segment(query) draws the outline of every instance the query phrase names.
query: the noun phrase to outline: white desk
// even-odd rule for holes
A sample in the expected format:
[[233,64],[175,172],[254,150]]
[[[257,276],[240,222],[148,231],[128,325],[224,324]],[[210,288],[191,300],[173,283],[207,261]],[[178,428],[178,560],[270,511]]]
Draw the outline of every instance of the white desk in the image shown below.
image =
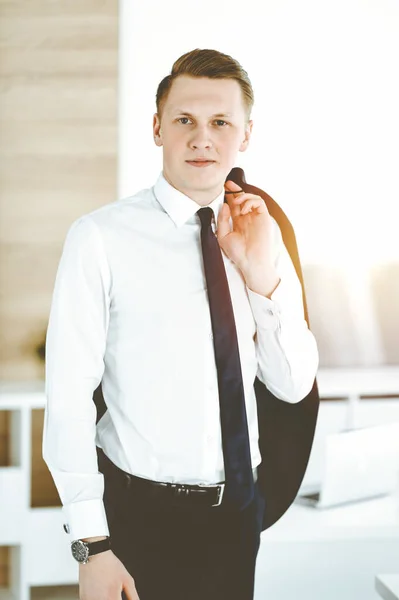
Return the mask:
[[399,574],[394,575],[380,575],[376,577],[375,587],[377,591],[384,600],[399,600]]
[[399,540],[399,495],[396,493],[389,496],[323,509],[304,506],[295,502],[282,518],[269,529],[262,533],[262,540],[273,541],[316,541],[320,540],[329,541],[349,539],[351,540],[375,537],[382,539],[390,539]]
[[[394,572],[398,569],[399,543],[399,494],[391,496],[323,510],[304,506],[295,503],[277,523],[262,533],[262,539],[256,567],[255,600],[270,598],[274,600],[318,600],[375,600],[375,577],[377,573]],[[383,600],[399,600],[399,596],[387,596]]]
[[390,394],[399,396],[399,366],[395,365],[387,365],[378,367],[361,367],[339,368],[320,368],[317,375],[317,380],[320,394],[323,398],[344,396],[345,397],[365,395],[383,395]]

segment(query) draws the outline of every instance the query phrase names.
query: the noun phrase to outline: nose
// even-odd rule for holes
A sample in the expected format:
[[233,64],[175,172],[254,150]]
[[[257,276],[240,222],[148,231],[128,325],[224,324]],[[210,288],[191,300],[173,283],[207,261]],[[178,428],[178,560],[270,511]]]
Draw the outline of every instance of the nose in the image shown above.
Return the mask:
[[209,130],[205,127],[197,127],[193,133],[190,142],[190,147],[193,149],[207,149],[212,147],[212,142],[210,139]]

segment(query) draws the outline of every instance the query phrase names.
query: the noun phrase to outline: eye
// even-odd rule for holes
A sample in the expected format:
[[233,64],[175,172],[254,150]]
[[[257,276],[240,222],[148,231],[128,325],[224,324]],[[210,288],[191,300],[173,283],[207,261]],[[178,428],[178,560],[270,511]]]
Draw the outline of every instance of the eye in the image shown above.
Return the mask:
[[[180,117],[182,118],[178,118],[177,121],[178,121],[187,120],[185,121],[189,120],[187,117]],[[184,124],[183,122],[182,124]]]
[[222,120],[217,120],[214,122],[220,123],[224,123],[226,126],[227,124],[228,123]]

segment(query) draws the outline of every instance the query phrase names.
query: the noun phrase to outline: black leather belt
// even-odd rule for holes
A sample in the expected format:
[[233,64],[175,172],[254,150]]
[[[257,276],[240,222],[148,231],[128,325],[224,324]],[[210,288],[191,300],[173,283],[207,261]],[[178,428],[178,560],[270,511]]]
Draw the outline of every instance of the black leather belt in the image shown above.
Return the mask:
[[[121,482],[124,488],[135,490],[135,492],[141,492],[148,497],[162,496],[162,500],[174,505],[193,505],[207,507],[216,507],[222,504],[225,486],[224,482],[212,484],[184,484],[154,481],[136,476],[122,470],[111,461],[99,447],[97,449],[99,469],[105,476],[109,476],[114,478]],[[257,479],[257,469],[253,470],[255,482]]]

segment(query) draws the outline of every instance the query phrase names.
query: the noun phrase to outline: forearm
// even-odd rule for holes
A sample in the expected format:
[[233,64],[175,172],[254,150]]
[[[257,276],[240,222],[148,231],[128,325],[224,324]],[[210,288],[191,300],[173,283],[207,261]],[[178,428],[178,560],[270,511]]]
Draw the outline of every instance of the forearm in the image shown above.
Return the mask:
[[273,293],[279,284],[281,280],[277,272],[274,267],[263,267],[257,270],[253,270],[249,273],[243,273],[246,284],[249,289],[258,294],[265,297],[270,298]]
[[318,367],[319,357],[316,342],[312,333],[308,328],[306,322],[294,324],[290,323],[279,322],[276,316],[277,323],[275,329],[266,329],[258,328],[256,336],[256,351],[258,366],[257,376],[277,398],[292,403],[297,403],[307,396],[312,388]]
[[319,361],[318,351],[316,341],[305,319],[301,285],[289,254],[283,243],[280,230],[276,228],[279,247],[275,266],[248,274],[246,280],[248,296],[256,324],[256,334],[255,341],[258,366],[258,377],[276,397],[291,403],[299,402],[310,392],[315,379]]
[[[50,387],[51,375],[48,379],[47,402],[43,432],[42,454],[54,481],[63,506],[64,522],[68,527],[72,539],[108,535],[107,520],[103,501],[104,487],[104,475],[99,473],[95,441],[95,407],[90,392],[82,388],[80,394],[71,390],[67,384],[57,392]],[[60,407],[72,397],[70,411],[65,411]],[[83,406],[86,402],[87,408],[83,415]]]

